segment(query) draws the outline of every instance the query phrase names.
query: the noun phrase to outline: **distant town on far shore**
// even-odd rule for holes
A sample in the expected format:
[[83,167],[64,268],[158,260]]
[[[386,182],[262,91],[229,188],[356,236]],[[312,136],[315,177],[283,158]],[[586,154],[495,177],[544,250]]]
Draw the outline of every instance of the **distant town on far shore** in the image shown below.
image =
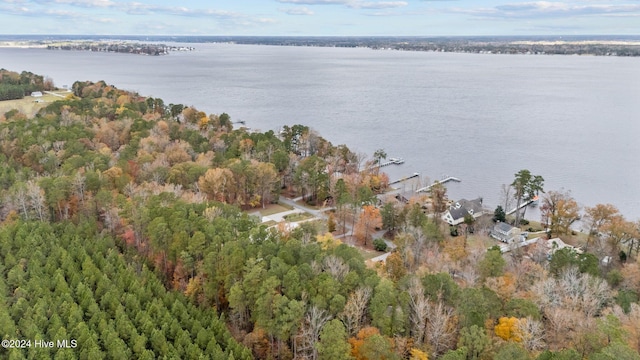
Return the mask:
[[[70,35],[0,35],[0,47],[45,47],[51,49],[118,52],[148,55],[165,55],[171,51],[186,50],[194,50],[190,47],[183,48],[157,43],[161,42],[182,43],[227,43],[261,45],[290,46],[345,47],[360,47],[381,50],[421,51],[496,54],[576,55],[617,56],[640,56],[640,36],[525,36],[439,37],[404,37],[400,36],[380,37],[352,37],[318,36],[314,37],[274,36],[172,36]],[[126,46],[130,42],[136,42],[138,47]]]

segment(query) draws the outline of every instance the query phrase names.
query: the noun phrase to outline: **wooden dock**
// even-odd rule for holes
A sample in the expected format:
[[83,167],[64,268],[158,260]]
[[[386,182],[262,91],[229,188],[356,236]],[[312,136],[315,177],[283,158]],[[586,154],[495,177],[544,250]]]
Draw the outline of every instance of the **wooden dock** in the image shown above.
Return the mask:
[[389,158],[389,160],[385,162],[381,163],[380,163],[379,167],[383,167],[391,165],[399,165],[404,163],[405,162],[403,158]]
[[520,210],[525,207],[529,205],[537,202],[539,198],[540,197],[536,196],[528,201],[527,201],[520,205],[517,209],[515,208],[507,212],[506,211],[506,215],[510,215],[514,213],[518,210]]
[[405,177],[404,177],[400,179],[389,182],[389,185],[397,184],[398,183],[414,178],[419,176],[419,173],[413,173],[415,174]]
[[458,178],[451,176],[447,177],[446,177],[439,181],[434,182],[434,184],[416,190],[417,194],[419,192],[428,192],[431,188],[433,186],[437,183],[444,184],[448,182],[460,182],[462,181]]

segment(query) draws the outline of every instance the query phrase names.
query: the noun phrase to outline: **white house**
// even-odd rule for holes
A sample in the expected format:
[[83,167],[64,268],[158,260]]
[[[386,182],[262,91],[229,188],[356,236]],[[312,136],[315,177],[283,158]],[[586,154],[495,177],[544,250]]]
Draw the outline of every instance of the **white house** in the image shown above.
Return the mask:
[[31,95],[33,97],[42,97],[43,95],[43,93],[39,91],[34,91],[36,92],[32,92]]
[[462,199],[452,204],[450,208],[443,214],[442,219],[451,225],[457,225],[463,223],[464,219],[467,214],[471,215],[475,220],[485,213],[482,204],[482,198],[476,198],[478,199],[470,200]]

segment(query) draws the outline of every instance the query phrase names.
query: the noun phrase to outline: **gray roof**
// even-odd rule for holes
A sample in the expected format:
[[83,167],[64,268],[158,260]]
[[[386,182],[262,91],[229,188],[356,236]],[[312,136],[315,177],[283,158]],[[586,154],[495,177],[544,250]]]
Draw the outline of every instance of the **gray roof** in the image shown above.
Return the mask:
[[449,210],[450,213],[454,221],[461,218],[464,218],[468,213],[468,211],[463,207],[456,209],[454,208]]
[[494,229],[497,230],[499,230],[505,233],[507,233],[513,229],[514,227],[504,222],[499,222],[495,225]]
[[472,210],[474,214],[475,213],[479,213],[483,210],[482,203],[482,198],[476,198],[478,199],[470,200],[462,199],[457,202],[462,206],[460,207],[462,207],[468,210]]

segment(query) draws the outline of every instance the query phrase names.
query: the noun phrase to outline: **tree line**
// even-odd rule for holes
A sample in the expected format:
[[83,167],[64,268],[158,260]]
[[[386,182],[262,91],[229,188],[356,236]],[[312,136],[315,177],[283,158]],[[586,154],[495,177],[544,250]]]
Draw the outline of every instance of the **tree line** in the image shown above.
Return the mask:
[[53,90],[53,82],[49,79],[47,79],[42,76],[25,71],[18,73],[10,71],[4,69],[0,69],[0,101],[7,100],[21,99],[35,91]]

